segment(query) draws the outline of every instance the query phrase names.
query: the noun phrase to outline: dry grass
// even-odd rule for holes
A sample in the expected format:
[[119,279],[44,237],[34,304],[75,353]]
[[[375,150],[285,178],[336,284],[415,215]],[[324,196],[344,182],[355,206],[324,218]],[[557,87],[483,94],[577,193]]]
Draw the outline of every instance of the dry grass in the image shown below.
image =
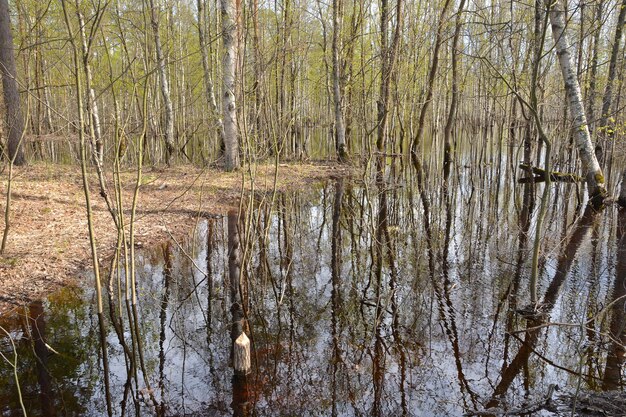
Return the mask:
[[[79,167],[40,164],[15,169],[9,238],[5,254],[0,257],[0,314],[16,306],[42,296],[64,285],[75,283],[90,264],[90,255],[85,202]],[[226,173],[212,169],[200,169],[190,166],[180,166],[163,170],[147,169],[143,173],[135,227],[137,246],[150,246],[168,238],[170,233],[179,237],[189,232],[199,215],[220,215],[238,204],[243,189],[250,190],[250,175],[240,173]],[[295,189],[316,181],[350,174],[350,168],[335,165],[281,164],[278,170],[277,190]],[[102,265],[112,255],[116,240],[116,229],[95,181],[95,175],[91,175],[91,193],[94,212],[94,223],[98,244],[99,258]],[[261,191],[273,189],[275,166],[258,166],[255,178],[255,189]],[[121,173],[125,209],[130,208],[136,173],[129,171]],[[0,211],[4,214],[7,171],[0,174],[2,185]],[[4,228],[4,216],[0,220],[0,233]],[[109,178],[109,192],[113,193],[112,182]]]

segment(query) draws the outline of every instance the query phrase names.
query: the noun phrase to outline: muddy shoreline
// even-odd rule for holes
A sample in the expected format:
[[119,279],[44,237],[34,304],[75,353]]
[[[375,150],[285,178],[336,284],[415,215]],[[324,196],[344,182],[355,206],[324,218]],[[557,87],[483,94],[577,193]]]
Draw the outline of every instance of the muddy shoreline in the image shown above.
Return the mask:
[[[84,271],[89,270],[91,263],[84,196],[79,166],[36,164],[15,169],[12,198],[9,237],[5,253],[0,256],[0,315],[47,295],[64,286],[75,284],[85,277]],[[170,238],[185,236],[191,231],[200,217],[224,215],[231,208],[238,205],[243,190],[253,189],[257,192],[270,192],[274,189],[275,165],[265,165],[257,167],[253,187],[250,174],[245,172],[226,173],[215,169],[201,169],[191,166],[179,166],[166,169],[152,168],[143,170],[135,227],[135,239],[137,247],[150,247]],[[280,164],[275,188],[279,191],[294,190],[312,183],[350,175],[354,169],[328,162],[304,164]],[[95,175],[90,176],[95,231],[98,244],[98,257],[102,266],[107,267],[114,250],[116,239],[115,227],[98,189]],[[133,170],[121,172],[123,206],[126,211],[130,210],[136,175]],[[0,232],[5,228],[4,215],[6,195],[7,170],[0,173],[2,185],[0,196]],[[112,177],[108,183],[112,186]]]

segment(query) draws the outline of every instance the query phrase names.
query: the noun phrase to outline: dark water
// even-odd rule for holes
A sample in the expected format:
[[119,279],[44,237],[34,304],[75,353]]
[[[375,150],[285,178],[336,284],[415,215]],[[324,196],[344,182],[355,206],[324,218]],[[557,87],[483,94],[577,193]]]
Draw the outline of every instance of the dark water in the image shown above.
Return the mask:
[[[420,179],[412,166],[393,165],[381,176],[367,171],[361,179],[338,180],[297,192],[260,197],[249,203],[237,222],[241,244],[244,327],[252,341],[252,373],[245,378],[234,378],[229,363],[233,315],[228,263],[228,217],[200,219],[195,234],[179,246],[172,242],[139,254],[136,262],[138,290],[137,321],[141,345],[128,322],[133,310],[114,301],[114,311],[121,311],[123,339],[129,350],[126,355],[107,313],[107,346],[114,414],[138,415],[455,415],[492,405],[511,410],[542,398],[555,384],[559,394],[623,388],[624,371],[619,369],[618,329],[624,328],[624,247],[618,256],[618,211],[612,207],[597,215],[583,209],[571,184],[556,184],[550,199],[540,260],[539,295],[542,313],[528,317],[517,310],[529,310],[529,280],[535,224],[542,188],[539,184],[533,205],[529,186],[514,185],[514,172],[501,161],[493,161],[482,170],[470,170],[460,160],[446,191],[441,180]],[[87,276],[84,288],[66,289],[0,320],[16,342],[18,375],[28,415],[105,416],[106,408],[98,323],[91,277]],[[12,368],[3,359],[0,365],[0,416],[21,415]],[[7,337],[0,340],[0,350],[12,362],[14,353]],[[130,357],[138,364],[129,379]]]

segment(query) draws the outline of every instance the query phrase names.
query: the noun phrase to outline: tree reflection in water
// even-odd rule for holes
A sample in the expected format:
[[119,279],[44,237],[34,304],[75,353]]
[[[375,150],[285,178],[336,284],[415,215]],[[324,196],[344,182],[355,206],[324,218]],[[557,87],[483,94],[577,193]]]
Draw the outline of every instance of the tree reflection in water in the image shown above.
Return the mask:
[[[539,289],[544,293],[542,314],[525,318],[516,311],[528,303],[528,237],[534,225],[534,185],[508,186],[514,177],[506,169],[497,177],[498,164],[482,173],[465,168],[462,157],[448,179],[431,179],[427,165],[381,164],[358,181],[339,179],[305,191],[279,194],[247,204],[244,216],[202,219],[193,237],[180,248],[171,244],[139,255],[137,316],[145,371],[127,360],[134,346],[121,346],[113,325],[107,338],[114,404],[125,400],[124,415],[456,415],[485,406],[512,407],[542,396],[553,383],[568,393],[580,389],[623,389],[624,263],[623,213],[616,217],[612,208],[596,215],[588,210],[578,219],[573,219],[575,196],[562,190],[547,218]],[[98,358],[99,347],[90,289],[67,290],[0,320],[17,342],[20,378],[29,415],[100,416],[105,410],[103,381]],[[233,334],[247,331],[252,342],[252,373],[234,378],[230,363]],[[0,365],[0,415],[18,415],[20,410],[10,366]],[[229,227],[239,226],[241,274],[229,270]],[[3,339],[0,348],[7,353],[11,346]]]

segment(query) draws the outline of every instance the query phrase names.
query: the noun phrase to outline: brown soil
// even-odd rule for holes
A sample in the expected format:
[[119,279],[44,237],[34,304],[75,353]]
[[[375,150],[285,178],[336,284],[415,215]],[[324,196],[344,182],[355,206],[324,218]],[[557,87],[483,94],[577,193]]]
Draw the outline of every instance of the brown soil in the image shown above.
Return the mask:
[[[40,164],[15,169],[13,186],[9,236],[5,253],[0,256],[0,315],[17,306],[46,295],[62,286],[76,283],[83,270],[88,270],[91,260],[84,195],[79,167]],[[165,169],[144,169],[140,191],[135,228],[136,246],[151,246],[172,236],[182,236],[190,231],[199,215],[220,215],[237,206],[243,189],[250,190],[250,174],[220,172],[214,169],[200,169],[189,165]],[[349,174],[351,168],[337,165],[281,164],[278,169],[277,190],[299,189],[312,182]],[[90,173],[94,225],[100,263],[105,266],[113,253],[116,241],[116,229],[97,186],[95,175]],[[275,166],[258,166],[255,178],[255,189],[262,192],[273,190]],[[122,173],[123,206],[130,210],[136,175],[130,170]],[[4,218],[7,173],[6,168],[0,175],[3,184],[0,196],[0,239],[5,226]],[[108,179],[109,194],[113,193],[113,182]]]

